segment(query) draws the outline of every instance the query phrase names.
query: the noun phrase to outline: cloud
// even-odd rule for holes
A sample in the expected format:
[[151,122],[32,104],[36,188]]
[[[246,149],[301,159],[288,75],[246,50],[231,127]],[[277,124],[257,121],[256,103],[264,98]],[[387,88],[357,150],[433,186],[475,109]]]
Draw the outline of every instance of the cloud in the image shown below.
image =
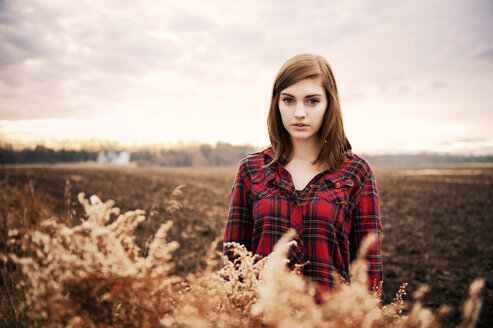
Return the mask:
[[435,90],[439,90],[444,88],[448,85],[445,82],[441,81],[435,81],[431,82],[431,83],[430,87]]
[[493,44],[484,44],[480,45],[473,51],[469,54],[469,57],[473,59],[477,59],[482,60],[482,59],[487,60],[493,60]]
[[[242,131],[244,142],[267,140],[248,135],[265,136],[265,117],[274,76],[282,63],[295,54],[308,52],[323,54],[333,66],[345,110],[351,118],[357,108],[370,108],[376,117],[397,121],[400,115],[414,121],[426,119],[451,125],[461,121],[483,132],[492,122],[490,91],[493,86],[493,67],[487,64],[492,56],[493,35],[492,6],[489,2],[457,0],[451,2],[429,1],[387,1],[379,2],[354,0],[321,1],[273,1],[163,1],[150,3],[143,1],[73,1],[53,0],[49,2],[4,0],[0,4],[0,120],[13,121],[76,119],[118,117],[123,112],[159,113],[159,119],[197,118],[193,129],[201,129],[200,122],[206,116],[218,131],[203,128],[203,138],[240,139],[219,122],[250,122],[253,129]],[[184,139],[197,133],[183,123],[182,133],[176,137]]]

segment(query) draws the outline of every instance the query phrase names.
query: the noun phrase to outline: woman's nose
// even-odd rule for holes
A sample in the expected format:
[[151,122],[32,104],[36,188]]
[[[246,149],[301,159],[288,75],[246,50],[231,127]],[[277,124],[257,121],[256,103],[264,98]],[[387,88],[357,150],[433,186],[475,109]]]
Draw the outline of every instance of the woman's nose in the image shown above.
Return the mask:
[[294,116],[297,118],[302,118],[306,117],[306,112],[305,107],[303,103],[298,103],[296,106]]

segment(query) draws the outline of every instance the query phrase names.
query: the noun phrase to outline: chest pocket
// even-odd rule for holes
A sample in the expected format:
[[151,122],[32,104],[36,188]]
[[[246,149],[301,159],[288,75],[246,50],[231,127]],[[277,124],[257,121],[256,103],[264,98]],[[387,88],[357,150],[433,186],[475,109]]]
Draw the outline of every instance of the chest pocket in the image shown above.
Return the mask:
[[351,221],[351,211],[352,209],[349,196],[354,185],[352,180],[338,179],[336,180],[327,180],[322,183],[317,193],[318,199],[317,211],[319,211],[318,217],[323,219],[318,227],[324,230],[328,236],[327,238],[335,238],[342,246],[347,244]]
[[251,179],[252,183],[251,192],[252,201],[279,196],[281,193],[279,187],[276,186],[275,181],[275,175],[271,173],[266,174],[265,172],[261,172],[263,173],[252,175]]
[[[256,234],[261,236],[257,250],[260,252],[266,251],[268,254],[271,250],[271,242],[278,236],[288,230],[290,222],[288,200],[282,192],[277,184],[275,174],[252,175],[251,195],[252,199],[252,216],[254,223],[254,230]],[[264,236],[269,236],[269,238],[261,238]]]
[[350,210],[349,198],[350,192],[354,184],[352,180],[346,179],[339,179],[331,181],[325,181],[322,185],[320,189],[317,193],[317,196],[324,200],[336,205],[342,208],[346,212]]

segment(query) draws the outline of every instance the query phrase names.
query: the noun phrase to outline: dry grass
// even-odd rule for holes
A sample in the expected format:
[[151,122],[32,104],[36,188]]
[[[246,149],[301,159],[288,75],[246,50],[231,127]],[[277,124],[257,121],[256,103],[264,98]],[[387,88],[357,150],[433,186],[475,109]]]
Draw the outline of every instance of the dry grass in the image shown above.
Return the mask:
[[[314,297],[315,287],[286,266],[286,254],[291,242],[292,232],[288,232],[276,246],[272,255],[259,260],[240,245],[231,244],[226,246],[234,247],[237,257],[234,263],[215,255],[216,243],[211,246],[207,258],[208,265],[205,271],[182,278],[171,275],[173,267],[172,254],[178,247],[177,243],[165,239],[172,222],[165,222],[149,241],[143,253],[135,242],[135,229],[144,219],[144,213],[141,209],[120,214],[111,199],[103,203],[96,195],[87,200],[82,193],[79,198],[87,217],[75,226],[53,218],[44,220],[38,225],[15,225],[12,220],[4,224],[9,242],[3,246],[3,274],[14,275],[16,265],[20,268],[24,277],[20,286],[20,296],[25,292],[26,298],[6,307],[17,314],[10,322],[19,325],[58,327],[321,327],[438,327],[440,317],[447,309],[443,307],[434,313],[422,306],[420,299],[424,291],[415,296],[414,304],[404,303],[405,283],[397,293],[393,303],[381,307],[379,294],[368,292],[366,279],[365,246],[361,248],[359,257],[351,266],[351,284],[342,283],[330,294],[325,294],[322,304],[316,304]],[[474,327],[481,303],[479,295],[483,282],[478,280],[472,284],[469,298],[464,305],[462,327]],[[175,209],[180,207],[173,198],[179,193],[179,188],[168,202]],[[12,211],[14,217],[22,216],[29,223],[29,215]],[[27,208],[36,209],[34,200]],[[215,269],[221,261],[225,261],[219,270]],[[2,309],[2,319],[5,324],[6,316]]]
[[26,277],[28,315],[33,322],[47,322],[47,326],[82,326],[95,327],[101,324],[109,326],[125,326],[127,322],[140,322],[142,326],[152,327],[158,325],[159,319],[155,313],[163,314],[172,309],[167,296],[173,282],[180,280],[168,274],[172,267],[171,252],[177,248],[178,244],[164,242],[170,222],[163,225],[156,233],[145,258],[140,256],[133,233],[139,222],[144,219],[143,211],[137,210],[120,215],[110,224],[110,215],[119,215],[119,209],[113,207],[113,201],[103,202],[93,195],[90,202],[80,195],[80,201],[86,210],[87,218],[79,225],[70,227],[53,219],[49,219],[42,222],[39,230],[30,231],[23,234],[14,229],[9,232],[10,242],[20,246],[23,258],[13,254],[9,256],[12,261],[22,267],[22,271]]

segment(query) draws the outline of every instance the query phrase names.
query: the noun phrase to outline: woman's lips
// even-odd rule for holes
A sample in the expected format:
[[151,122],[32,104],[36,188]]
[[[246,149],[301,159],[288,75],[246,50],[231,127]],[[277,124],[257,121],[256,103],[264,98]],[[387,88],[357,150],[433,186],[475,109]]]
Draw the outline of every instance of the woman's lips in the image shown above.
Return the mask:
[[308,125],[303,123],[297,123],[293,124],[293,127],[296,129],[302,130],[308,128]]

